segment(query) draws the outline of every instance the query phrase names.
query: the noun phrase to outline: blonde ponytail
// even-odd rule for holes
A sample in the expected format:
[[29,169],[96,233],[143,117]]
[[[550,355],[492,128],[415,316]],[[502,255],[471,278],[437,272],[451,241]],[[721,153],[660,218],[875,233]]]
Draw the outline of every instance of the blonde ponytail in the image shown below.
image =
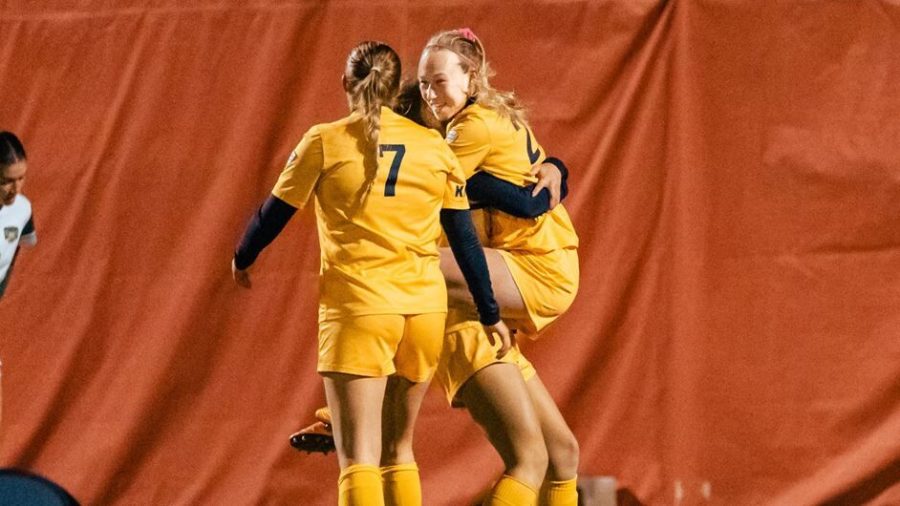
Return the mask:
[[354,48],[349,55],[345,72],[345,79],[351,110],[363,116],[365,138],[371,150],[376,150],[380,131],[380,110],[382,106],[393,108],[396,102],[399,89],[401,70],[400,60],[395,51],[386,44],[380,42],[366,41]]

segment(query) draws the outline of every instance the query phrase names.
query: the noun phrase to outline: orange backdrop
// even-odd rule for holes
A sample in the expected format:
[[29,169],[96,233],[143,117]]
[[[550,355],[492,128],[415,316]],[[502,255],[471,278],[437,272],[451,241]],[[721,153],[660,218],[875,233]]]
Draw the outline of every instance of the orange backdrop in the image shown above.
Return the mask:
[[[761,2],[754,0],[457,1],[147,0],[0,0],[0,128],[18,132],[29,152],[29,183],[41,243],[21,257],[0,311],[4,406],[0,465],[30,469],[61,483],[85,504],[335,504],[337,459],[297,453],[286,444],[289,433],[307,423],[324,398],[314,368],[317,249],[311,212],[298,216],[258,262],[254,289],[242,292],[230,280],[230,253],[251,213],[271,188],[291,148],[309,126],[346,114],[339,78],[346,52],[361,39],[376,38],[392,43],[411,70],[428,35],[440,29],[469,25],[484,39],[500,88],[516,90],[529,106],[532,125],[546,148],[569,162],[574,190],[567,203],[582,238],[582,290],[572,309],[540,341],[524,346],[581,441],[581,475],[610,475],[646,504],[900,504],[900,5],[886,1]],[[427,505],[469,504],[498,474],[502,465],[465,412],[452,411],[435,390],[426,401],[416,437]]]

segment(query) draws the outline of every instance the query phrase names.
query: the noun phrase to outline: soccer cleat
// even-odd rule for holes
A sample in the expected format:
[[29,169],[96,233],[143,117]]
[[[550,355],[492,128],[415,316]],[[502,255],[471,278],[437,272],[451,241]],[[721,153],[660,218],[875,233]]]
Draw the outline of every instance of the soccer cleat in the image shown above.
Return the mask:
[[300,451],[304,451],[309,454],[315,452],[327,454],[335,450],[335,445],[330,426],[322,422],[317,422],[291,435],[290,440],[291,446]]
[[326,454],[335,450],[334,438],[332,434],[331,419],[330,411],[325,407],[316,410],[315,416],[318,422],[304,428],[290,436],[290,442],[291,446],[298,450],[307,452],[307,454],[315,452]]

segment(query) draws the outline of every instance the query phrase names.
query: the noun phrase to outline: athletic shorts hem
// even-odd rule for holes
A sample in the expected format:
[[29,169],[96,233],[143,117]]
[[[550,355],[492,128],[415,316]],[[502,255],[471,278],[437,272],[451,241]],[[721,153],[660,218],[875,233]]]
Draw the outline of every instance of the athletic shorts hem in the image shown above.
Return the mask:
[[[577,293],[577,269],[575,274],[576,278],[570,293],[563,293],[559,290],[553,290],[549,291],[544,287],[538,290],[532,289],[527,285],[535,280],[536,273],[526,265],[520,264],[514,252],[499,249],[497,250],[503,260],[522,298],[528,318],[516,320],[521,323],[521,329],[526,336],[535,340],[541,332],[554,322],[571,307]],[[560,250],[552,253],[556,259],[561,261],[568,260],[577,266],[577,251]],[[547,313],[547,307],[539,308],[548,304],[553,308],[552,312]],[[570,254],[576,255],[573,259]],[[563,259],[558,257],[564,255]]]
[[429,382],[434,376],[434,372],[432,369],[432,372],[424,377],[414,379],[402,374],[399,371],[393,374],[400,377],[401,377],[413,383],[419,384]]
[[476,373],[491,365],[505,363],[511,364],[517,367],[517,364],[511,360],[507,359],[510,355],[508,354],[502,358],[493,357],[492,359],[484,361],[476,365],[474,363],[472,368],[463,375],[460,382],[460,377],[453,378],[455,379],[454,385],[450,387],[442,384],[446,393],[447,399],[451,406],[462,405],[456,398],[459,391]]
[[317,371],[319,374],[326,373],[335,373],[348,374],[367,377],[385,377],[390,376],[397,371],[388,372],[383,369],[373,369],[349,367],[338,364],[322,364],[317,366]]

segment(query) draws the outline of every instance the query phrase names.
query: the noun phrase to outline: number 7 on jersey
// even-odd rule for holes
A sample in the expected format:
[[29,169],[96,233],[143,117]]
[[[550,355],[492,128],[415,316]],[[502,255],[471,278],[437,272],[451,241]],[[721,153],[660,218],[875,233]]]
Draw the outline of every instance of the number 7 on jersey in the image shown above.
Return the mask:
[[379,144],[379,149],[378,151],[379,157],[383,157],[385,151],[393,151],[395,154],[386,181],[384,195],[390,197],[395,196],[396,190],[396,185],[401,164],[406,150],[404,144]]

